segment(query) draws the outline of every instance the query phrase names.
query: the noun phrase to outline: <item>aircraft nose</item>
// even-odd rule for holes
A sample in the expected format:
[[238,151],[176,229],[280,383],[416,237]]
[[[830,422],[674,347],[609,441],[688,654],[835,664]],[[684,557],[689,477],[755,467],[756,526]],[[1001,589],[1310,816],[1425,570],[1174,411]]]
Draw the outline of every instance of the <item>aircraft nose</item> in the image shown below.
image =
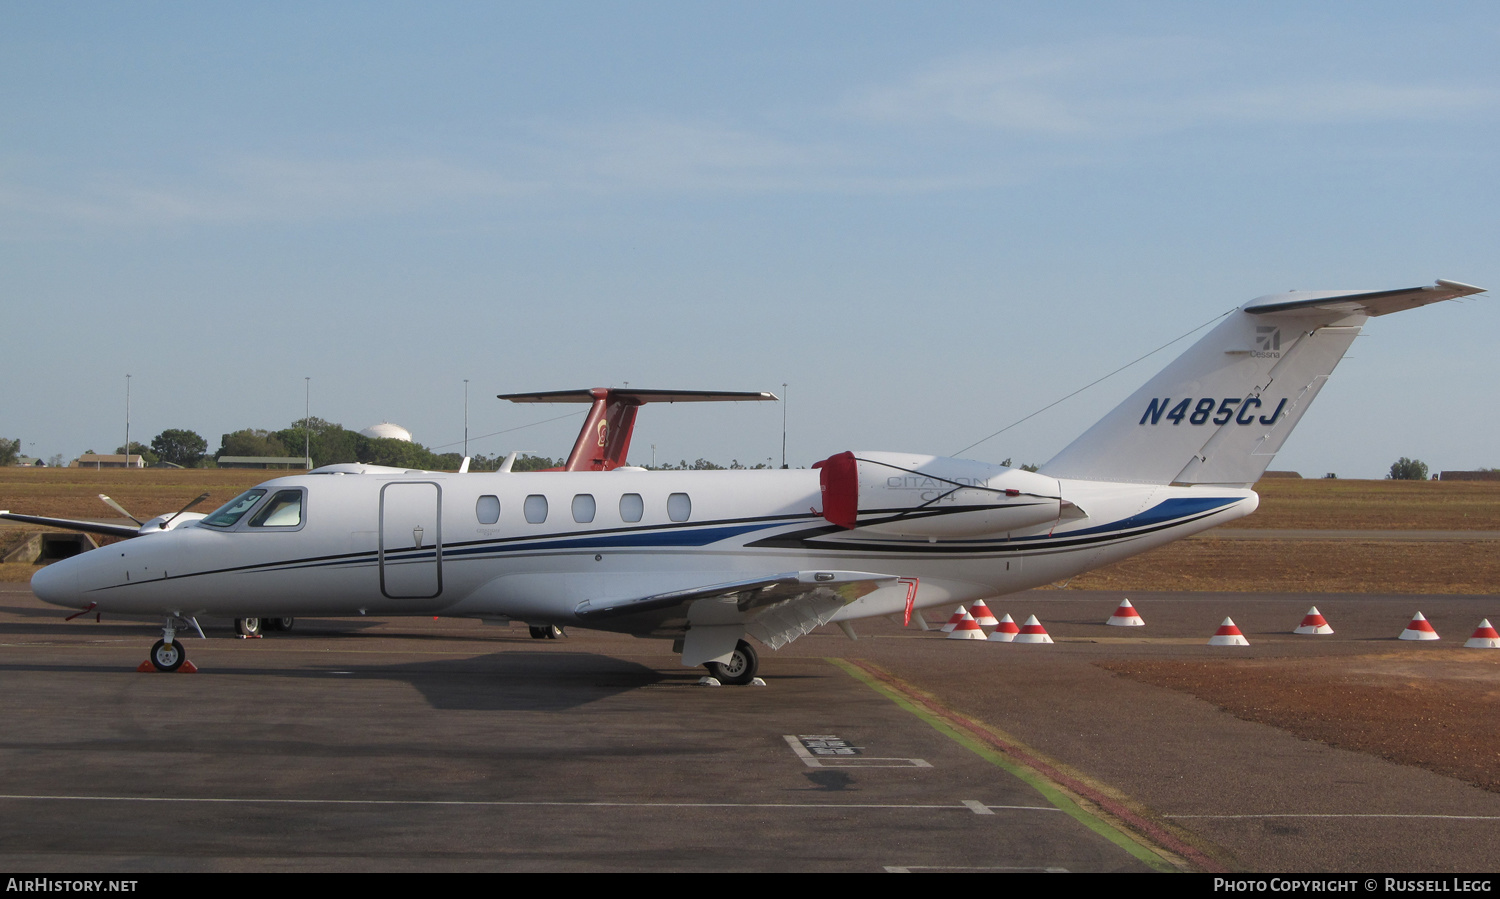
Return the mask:
[[78,584],[77,565],[73,564],[74,559],[65,559],[44,567],[33,575],[31,582],[31,589],[38,598],[45,602],[56,605],[74,608],[84,608],[87,604],[81,598]]

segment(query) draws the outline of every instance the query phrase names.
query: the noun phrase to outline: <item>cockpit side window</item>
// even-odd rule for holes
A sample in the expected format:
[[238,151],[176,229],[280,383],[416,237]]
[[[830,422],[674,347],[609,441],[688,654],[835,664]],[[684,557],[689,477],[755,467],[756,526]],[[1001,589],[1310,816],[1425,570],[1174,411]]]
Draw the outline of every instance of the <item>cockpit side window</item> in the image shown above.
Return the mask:
[[271,527],[292,528],[300,526],[302,522],[302,491],[293,489],[279,491],[269,499],[250,522],[250,527]]
[[203,519],[201,524],[215,527],[226,528],[232,526],[260,500],[268,491],[262,488],[255,488],[245,492]]

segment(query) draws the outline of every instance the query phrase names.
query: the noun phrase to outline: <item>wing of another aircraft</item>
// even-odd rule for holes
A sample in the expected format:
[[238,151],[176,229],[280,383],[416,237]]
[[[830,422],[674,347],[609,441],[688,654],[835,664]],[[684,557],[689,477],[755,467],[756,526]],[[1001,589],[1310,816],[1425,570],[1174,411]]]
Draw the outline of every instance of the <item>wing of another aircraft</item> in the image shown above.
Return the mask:
[[110,497],[100,494],[98,498],[136,524],[129,525],[93,520],[80,520],[18,514],[0,509],[0,519],[4,519],[114,537],[131,538],[170,530],[175,524],[203,518],[202,514],[186,515],[188,511],[208,498],[210,493],[202,493],[172,515],[162,515],[143,521],[132,515]]
[[0,518],[26,523],[123,538],[134,538],[141,534],[141,526],[133,524],[125,525],[89,520],[77,520],[18,514],[0,510]]

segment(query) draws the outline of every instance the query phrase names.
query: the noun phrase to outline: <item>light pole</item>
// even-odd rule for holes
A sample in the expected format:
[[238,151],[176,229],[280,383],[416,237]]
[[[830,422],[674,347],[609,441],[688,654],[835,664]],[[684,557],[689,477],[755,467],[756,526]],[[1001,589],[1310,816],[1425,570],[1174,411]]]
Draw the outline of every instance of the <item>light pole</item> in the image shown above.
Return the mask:
[[787,421],[787,390],[788,384],[784,381],[782,385],[783,389],[782,401],[783,403],[783,423],[782,446],[782,469],[787,469],[786,458],[786,443]]
[[467,444],[469,431],[469,421],[468,417],[469,405],[469,379],[464,379],[464,450],[463,455],[466,459],[468,456]]
[[122,467],[129,468],[130,443],[129,437],[130,423],[130,387],[131,375],[127,372],[126,377],[127,395],[126,393],[125,427],[124,463]]

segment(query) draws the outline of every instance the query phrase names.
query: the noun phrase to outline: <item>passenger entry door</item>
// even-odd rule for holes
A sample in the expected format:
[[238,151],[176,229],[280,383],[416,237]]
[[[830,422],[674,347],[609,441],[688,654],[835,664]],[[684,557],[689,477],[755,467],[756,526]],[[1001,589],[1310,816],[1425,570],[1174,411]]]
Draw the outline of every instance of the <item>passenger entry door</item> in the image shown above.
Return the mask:
[[441,489],[435,482],[399,482],[386,485],[381,492],[379,562],[382,593],[389,598],[429,598],[438,596],[442,590]]

